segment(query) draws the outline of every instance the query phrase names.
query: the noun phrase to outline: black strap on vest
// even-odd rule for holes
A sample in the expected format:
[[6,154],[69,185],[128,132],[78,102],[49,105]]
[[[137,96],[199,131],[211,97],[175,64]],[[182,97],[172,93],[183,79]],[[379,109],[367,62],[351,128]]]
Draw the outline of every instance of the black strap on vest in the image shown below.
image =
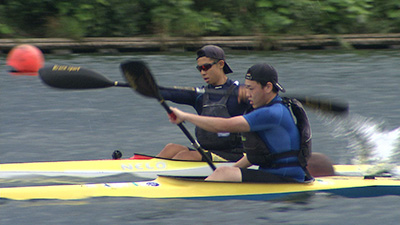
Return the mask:
[[248,160],[253,164],[258,165],[263,168],[276,168],[296,166],[301,166],[300,162],[286,163],[282,163],[276,162],[277,160],[292,157],[298,157],[299,150],[292,150],[279,153],[271,153],[267,145],[256,132],[247,132],[242,134],[243,136],[243,142],[245,150],[246,151]]

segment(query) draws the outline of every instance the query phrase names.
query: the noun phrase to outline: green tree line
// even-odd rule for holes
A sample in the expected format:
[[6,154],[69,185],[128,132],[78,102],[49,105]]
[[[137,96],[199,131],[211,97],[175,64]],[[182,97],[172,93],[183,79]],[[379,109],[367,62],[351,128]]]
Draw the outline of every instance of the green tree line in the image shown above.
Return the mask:
[[394,0],[240,0],[94,0],[0,0],[0,38],[31,37],[62,37],[78,39],[84,37],[120,37],[145,36],[225,36],[286,34],[291,35],[320,34],[380,33],[393,33],[400,32],[400,0]]

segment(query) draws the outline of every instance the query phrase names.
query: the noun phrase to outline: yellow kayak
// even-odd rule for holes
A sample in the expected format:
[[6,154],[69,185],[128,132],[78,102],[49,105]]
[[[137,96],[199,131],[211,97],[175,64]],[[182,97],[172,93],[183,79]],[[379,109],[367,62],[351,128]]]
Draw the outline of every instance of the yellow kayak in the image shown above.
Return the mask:
[[[159,174],[163,175],[180,176],[197,176],[201,177],[208,176],[212,171],[206,162],[175,160],[162,158],[141,154],[135,154],[134,158],[115,160],[110,159],[106,160],[67,161],[43,162],[15,163],[0,164],[0,179],[39,176],[47,176],[52,177],[65,176],[91,178],[98,177],[102,177],[128,173],[138,177],[150,179],[155,179]],[[388,168],[384,168],[370,165],[334,165],[336,175],[360,176],[372,174],[378,174],[383,172]],[[232,165],[234,162],[214,162],[217,167],[224,165]],[[396,169],[399,171],[400,167],[390,168],[390,170]]]
[[272,200],[296,194],[311,192],[325,192],[352,198],[359,197],[372,197],[386,195],[400,195],[400,180],[394,178],[384,177],[370,177],[367,179],[360,177],[333,176],[329,177],[318,178],[312,183],[244,183],[222,182],[206,182],[202,180],[160,176],[156,180],[136,182],[106,183],[71,185],[38,186],[22,187],[0,188],[0,198],[16,200],[47,199],[71,200],[98,197],[133,197],[146,198],[169,199],[189,199],[222,200],[240,199],[251,200]]

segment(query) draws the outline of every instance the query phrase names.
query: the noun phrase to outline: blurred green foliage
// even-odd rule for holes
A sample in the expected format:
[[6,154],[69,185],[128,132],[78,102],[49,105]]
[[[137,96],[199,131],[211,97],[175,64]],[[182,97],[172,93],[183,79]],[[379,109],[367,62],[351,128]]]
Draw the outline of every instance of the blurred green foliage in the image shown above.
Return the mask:
[[284,0],[280,1],[270,0],[154,0],[13,0],[1,0],[0,5],[0,37],[61,37],[77,39],[84,37],[119,37],[142,36],[212,36],[260,35],[279,34],[298,35],[311,34],[338,34],[361,33],[393,33],[400,32],[400,0]]

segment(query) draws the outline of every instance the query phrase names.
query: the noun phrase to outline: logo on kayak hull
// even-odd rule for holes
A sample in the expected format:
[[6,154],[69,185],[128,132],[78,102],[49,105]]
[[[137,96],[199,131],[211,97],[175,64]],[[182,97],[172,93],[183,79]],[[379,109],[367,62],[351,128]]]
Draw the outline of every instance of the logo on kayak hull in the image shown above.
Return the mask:
[[150,163],[144,163],[126,164],[121,164],[121,169],[126,170],[151,170],[158,169],[156,170],[162,169],[166,169],[167,166],[165,162],[159,161],[160,162]]
[[146,185],[149,186],[155,186],[153,187],[158,186],[159,186],[159,183],[155,182],[151,181],[153,182],[147,182]]

